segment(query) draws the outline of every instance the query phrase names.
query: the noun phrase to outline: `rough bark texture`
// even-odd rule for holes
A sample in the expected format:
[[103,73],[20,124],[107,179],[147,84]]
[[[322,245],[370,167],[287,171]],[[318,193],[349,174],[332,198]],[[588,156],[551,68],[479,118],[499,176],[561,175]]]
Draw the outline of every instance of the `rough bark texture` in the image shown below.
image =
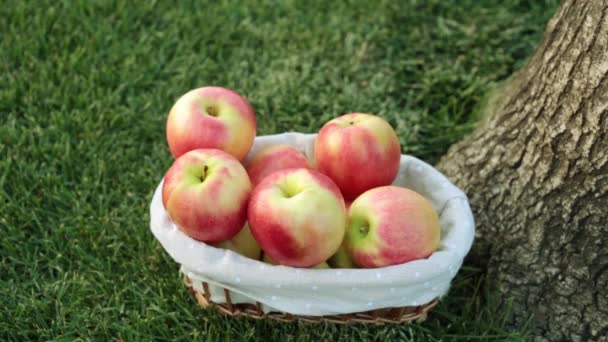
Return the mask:
[[536,340],[608,341],[608,1],[593,0],[583,1],[565,0],[549,23],[542,43],[526,66],[494,94],[487,108],[487,118],[472,135],[452,147],[439,164],[439,168],[469,194],[477,222],[478,235],[471,258],[488,266],[488,285],[502,297],[513,300],[514,324],[522,324],[532,314]]

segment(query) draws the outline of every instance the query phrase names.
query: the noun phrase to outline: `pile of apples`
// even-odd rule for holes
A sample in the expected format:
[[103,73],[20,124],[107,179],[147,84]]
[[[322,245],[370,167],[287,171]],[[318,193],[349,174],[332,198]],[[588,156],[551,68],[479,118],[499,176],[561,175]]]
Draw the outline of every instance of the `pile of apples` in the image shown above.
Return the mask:
[[265,148],[243,164],[252,146],[256,133],[256,120],[254,110],[247,100],[234,91],[219,87],[204,87],[190,91],[177,100],[169,114],[166,127],[168,145],[175,160],[165,176],[162,191],[163,204],[170,218],[188,236],[216,247],[231,249],[247,257],[275,264],[307,268],[371,268],[399,264],[427,257],[437,250],[440,238],[439,217],[429,201],[414,191],[390,185],[397,176],[401,155],[399,140],[389,123],[376,115],[357,113],[346,114],[329,121],[321,128],[315,141],[314,160],[309,160],[297,149],[287,145],[276,145]]

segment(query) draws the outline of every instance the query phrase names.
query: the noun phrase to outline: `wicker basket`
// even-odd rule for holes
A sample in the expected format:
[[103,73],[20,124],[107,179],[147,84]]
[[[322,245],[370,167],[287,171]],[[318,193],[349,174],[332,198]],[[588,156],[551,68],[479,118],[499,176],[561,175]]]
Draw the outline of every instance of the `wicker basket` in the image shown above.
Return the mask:
[[235,317],[248,317],[256,319],[262,319],[266,318],[283,322],[288,322],[299,321],[309,323],[317,323],[326,322],[338,324],[353,324],[357,323],[374,324],[406,324],[416,322],[422,322],[427,319],[428,312],[438,304],[438,300],[436,299],[426,305],[380,309],[363,312],[348,314],[324,316],[305,316],[276,312],[264,313],[262,310],[262,304],[258,302],[255,304],[232,304],[230,292],[228,289],[223,289],[226,303],[216,303],[210,300],[211,294],[209,284],[202,281],[202,287],[205,292],[200,292],[193,287],[191,279],[185,275],[185,283],[189,290],[196,299],[199,305],[204,308],[215,308],[222,314]]
[[[399,173],[394,185],[407,187],[422,194],[430,200],[439,213],[443,228],[440,248],[427,259],[379,269],[347,269],[325,270],[297,269],[287,267],[267,265],[259,261],[249,259],[231,251],[212,247],[188,237],[173,224],[163,207],[161,197],[162,181],[157,187],[150,206],[150,228],[154,235],[174,260],[179,264],[187,286],[202,307],[216,309],[222,314],[288,322],[299,321],[312,323],[327,322],[339,324],[363,323],[372,324],[399,324],[424,321],[429,311],[437,305],[440,298],[447,293],[451,281],[459,269],[472,244],[474,237],[474,220],[465,194],[431,166],[411,156],[402,155]],[[274,144],[288,144],[297,148],[309,158],[313,155],[315,134],[294,133],[256,137],[251,156],[264,147]],[[350,287],[351,291],[343,291],[345,287]]]

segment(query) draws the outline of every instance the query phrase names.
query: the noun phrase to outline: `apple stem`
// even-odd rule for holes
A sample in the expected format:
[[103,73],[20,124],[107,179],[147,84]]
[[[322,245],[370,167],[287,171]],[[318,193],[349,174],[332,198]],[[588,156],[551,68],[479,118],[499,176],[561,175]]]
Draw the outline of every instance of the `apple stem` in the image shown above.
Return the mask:
[[206,111],[208,115],[216,117],[217,116],[217,112],[215,108],[213,107],[208,107],[207,106]]
[[369,231],[369,227],[368,227],[364,225],[363,225],[359,227],[359,230],[361,234],[365,236],[367,235]]

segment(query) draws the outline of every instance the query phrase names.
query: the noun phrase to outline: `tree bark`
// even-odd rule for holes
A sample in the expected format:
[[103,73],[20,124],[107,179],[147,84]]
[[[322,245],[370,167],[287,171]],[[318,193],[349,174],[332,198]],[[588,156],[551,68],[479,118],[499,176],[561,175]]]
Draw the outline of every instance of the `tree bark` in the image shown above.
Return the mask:
[[543,41],[525,67],[517,73],[493,94],[486,108],[486,117],[472,135],[452,147],[437,166],[468,194],[476,217],[478,234],[469,260],[487,265],[487,285],[501,298],[512,300],[514,325],[523,325],[532,314],[533,333],[537,340],[608,341],[608,31],[608,0],[565,0],[548,24]]

